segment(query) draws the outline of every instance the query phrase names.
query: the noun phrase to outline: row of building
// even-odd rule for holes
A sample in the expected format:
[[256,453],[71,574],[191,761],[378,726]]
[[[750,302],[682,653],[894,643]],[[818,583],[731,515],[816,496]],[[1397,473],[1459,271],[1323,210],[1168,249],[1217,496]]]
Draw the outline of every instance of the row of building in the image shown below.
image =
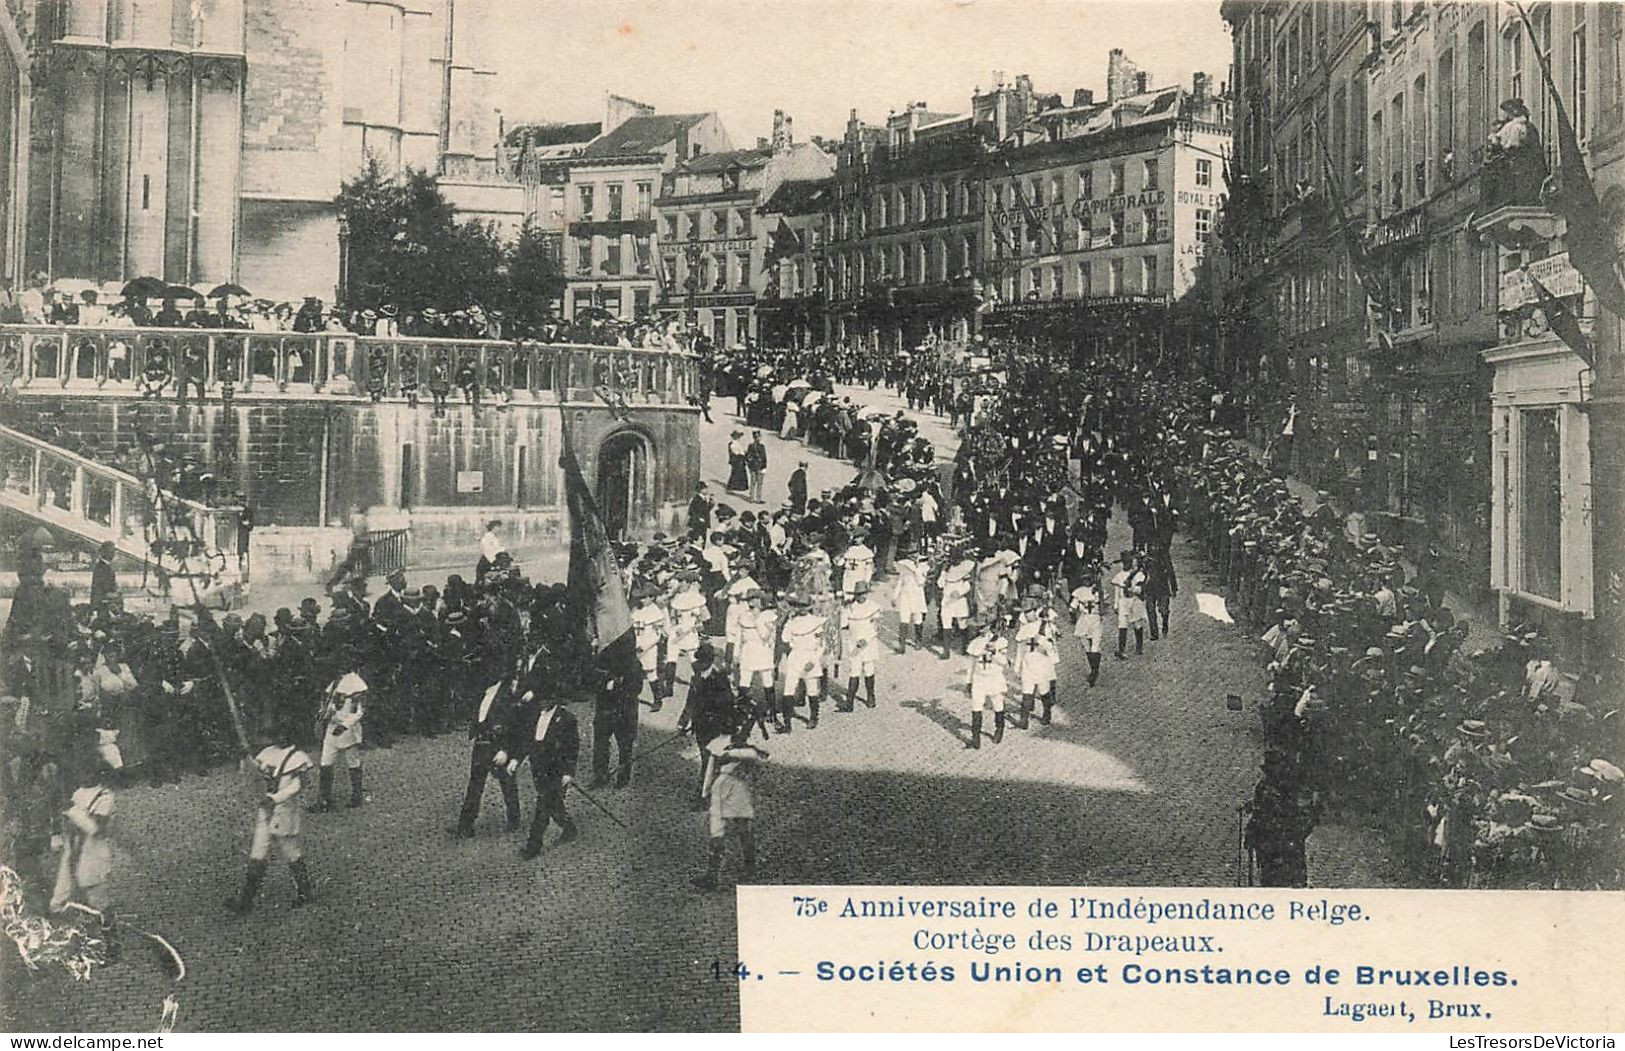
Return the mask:
[[740,149],[714,113],[669,114],[611,95],[599,122],[507,126],[493,107],[492,0],[9,0],[0,33],[0,144],[12,160],[0,192],[0,271],[13,280],[80,278],[100,285],[146,274],[187,285],[233,282],[271,300],[342,299],[346,222],[334,201],[343,183],[374,157],[388,170],[430,170],[461,217],[492,221],[512,236],[528,223],[553,240],[567,289],[558,310],[568,320],[592,313],[624,319],[679,313],[718,342],[858,340],[900,346],[930,333],[965,333],[990,302],[1125,297],[1160,302],[1189,288],[1216,220],[1229,105],[1204,75],[1188,87],[1158,87],[1119,50],[1110,55],[1107,96],[1039,94],[1025,75],[995,84],[950,113],[913,101],[875,125],[852,117],[840,138],[798,140],[790,115],[776,114],[772,136]]
[[[1622,371],[1620,318],[1602,308],[1568,260],[1564,223],[1534,193],[1506,194],[1488,137],[1522,102],[1544,145],[1549,167],[1558,168],[1559,109],[1569,117],[1617,241],[1625,221],[1625,90],[1620,62],[1625,9],[1612,2],[1489,4],[1467,2],[1224,0],[1234,48],[1234,177],[1223,222],[1222,322],[1233,366],[1263,390],[1275,390],[1294,403],[1294,469],[1372,513],[1415,547],[1435,543],[1455,579],[1498,596],[1502,623],[1538,623],[1576,652],[1586,647],[1596,623],[1619,625],[1601,607],[1618,600],[1621,460],[1618,419]],[[1589,360],[1562,341],[1537,299],[1532,275],[1577,318],[1593,349]]]
[[9,162],[0,191],[0,271],[15,282],[40,274],[105,283],[147,274],[183,284],[234,282],[270,299],[336,298],[345,227],[334,198],[370,155],[394,171],[409,166],[432,172],[459,213],[517,230],[522,220],[522,189],[504,170],[491,55],[500,0],[8,0],[0,19],[0,144]]

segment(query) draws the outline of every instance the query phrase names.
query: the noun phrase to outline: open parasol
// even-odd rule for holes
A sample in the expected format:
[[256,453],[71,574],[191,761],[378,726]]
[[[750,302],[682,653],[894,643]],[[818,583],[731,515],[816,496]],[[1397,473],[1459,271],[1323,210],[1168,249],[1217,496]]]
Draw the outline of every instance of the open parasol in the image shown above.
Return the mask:
[[166,300],[186,300],[198,302],[205,302],[205,294],[195,289],[184,285],[167,285],[159,297]]
[[215,299],[233,297],[252,298],[252,294],[246,289],[239,285],[228,282],[214,286],[207,294],[209,299]]
[[124,284],[122,291],[123,297],[128,300],[143,300],[164,297],[169,287],[164,281],[155,277],[145,276],[135,278]]

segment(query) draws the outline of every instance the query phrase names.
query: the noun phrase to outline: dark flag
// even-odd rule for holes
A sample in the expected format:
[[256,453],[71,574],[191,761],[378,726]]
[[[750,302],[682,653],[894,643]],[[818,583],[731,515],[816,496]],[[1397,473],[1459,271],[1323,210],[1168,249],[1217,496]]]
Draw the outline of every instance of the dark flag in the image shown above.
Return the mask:
[[1394,342],[1390,329],[1393,314],[1386,287],[1360,236],[1354,230],[1348,214],[1334,163],[1318,123],[1311,121],[1327,175],[1328,188],[1335,211],[1334,218],[1355,276],[1369,300],[1375,305],[1381,320],[1377,337],[1385,349],[1392,349]]
[[1587,367],[1593,367],[1593,356],[1590,342],[1583,333],[1578,320],[1563,301],[1552,293],[1525,267],[1524,272],[1528,278],[1536,295],[1540,307],[1546,317],[1549,328],[1584,361]]
[[616,643],[630,638],[631,626],[629,606],[615,553],[567,437],[560,462],[565,475],[565,492],[570,525],[570,556],[567,585],[571,609],[590,634],[595,653],[601,653]]
[[1558,122],[1559,154],[1559,171],[1556,190],[1549,195],[1549,203],[1566,221],[1565,243],[1568,249],[1570,262],[1592,288],[1599,303],[1618,316],[1625,317],[1625,285],[1622,281],[1619,253],[1613,237],[1613,228],[1607,220],[1581,154],[1576,134],[1553,79],[1547,59],[1537,43],[1538,37],[1525,9],[1519,3],[1518,8],[1542,71]]

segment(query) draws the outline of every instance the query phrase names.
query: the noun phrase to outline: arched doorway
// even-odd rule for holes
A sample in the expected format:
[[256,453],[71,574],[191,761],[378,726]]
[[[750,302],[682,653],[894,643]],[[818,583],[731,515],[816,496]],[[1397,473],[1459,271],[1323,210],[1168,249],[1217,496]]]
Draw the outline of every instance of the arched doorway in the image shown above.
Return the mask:
[[648,442],[642,435],[632,431],[623,431],[607,437],[598,452],[596,499],[607,535],[612,539],[624,539],[642,523],[641,510],[648,502],[651,462]]

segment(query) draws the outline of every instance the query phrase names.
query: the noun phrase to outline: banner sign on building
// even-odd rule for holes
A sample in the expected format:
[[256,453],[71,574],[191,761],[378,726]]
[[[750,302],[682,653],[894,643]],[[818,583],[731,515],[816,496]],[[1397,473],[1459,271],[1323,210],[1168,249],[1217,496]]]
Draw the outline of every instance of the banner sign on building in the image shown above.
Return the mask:
[[1510,311],[1540,301],[1529,277],[1536,279],[1554,296],[1563,297],[1582,293],[1585,287],[1581,275],[1570,263],[1568,253],[1564,252],[1528,264],[1527,271],[1523,267],[1501,274],[1499,281],[1498,310],[1502,312]]

